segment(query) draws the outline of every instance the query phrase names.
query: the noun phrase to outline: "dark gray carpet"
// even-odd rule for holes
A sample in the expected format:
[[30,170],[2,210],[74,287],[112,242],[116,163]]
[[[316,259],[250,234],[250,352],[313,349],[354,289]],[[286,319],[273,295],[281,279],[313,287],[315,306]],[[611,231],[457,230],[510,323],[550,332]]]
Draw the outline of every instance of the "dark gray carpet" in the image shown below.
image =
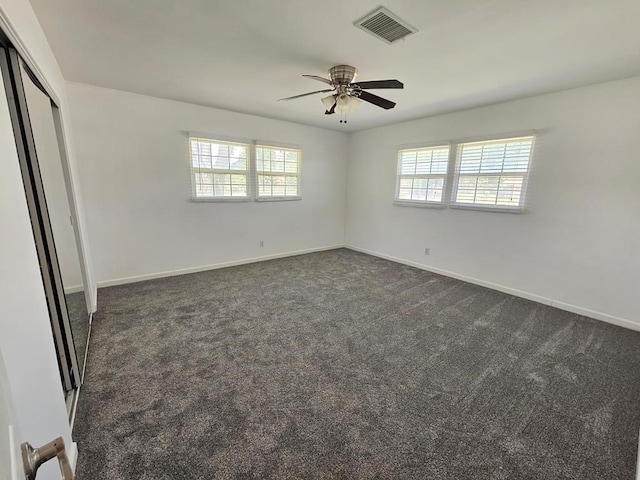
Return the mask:
[[93,324],[92,343],[74,431],[80,449],[78,469],[80,480],[129,479],[292,478],[299,479],[359,478],[364,479],[633,479],[640,422],[640,334],[484,288],[348,250],[343,249],[104,289],[99,291],[99,310]]

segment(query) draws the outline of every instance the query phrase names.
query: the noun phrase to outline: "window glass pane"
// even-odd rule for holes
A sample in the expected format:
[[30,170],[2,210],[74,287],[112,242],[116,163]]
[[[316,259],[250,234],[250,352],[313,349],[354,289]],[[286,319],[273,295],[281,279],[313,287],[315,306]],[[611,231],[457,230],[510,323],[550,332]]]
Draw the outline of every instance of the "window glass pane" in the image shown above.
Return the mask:
[[404,178],[400,180],[400,188],[412,188],[413,181],[412,179],[408,179]]
[[247,188],[246,184],[241,185],[235,184],[231,186],[231,192],[232,196],[240,197],[247,196]]
[[276,177],[272,177],[272,191],[274,196],[284,196],[285,192],[285,177],[279,176],[274,176]]
[[430,178],[428,182],[428,188],[437,189],[443,189],[444,187],[444,179],[442,178]]
[[428,185],[428,179],[424,178],[420,178],[418,179],[414,179],[413,182],[413,188],[414,190],[419,189],[426,190]]
[[230,175],[226,174],[215,174],[213,175],[214,179],[214,184],[230,184]]
[[237,170],[246,171],[247,169],[247,159],[245,158],[231,158],[230,161],[230,169],[233,170]]
[[[533,145],[533,137],[469,143],[460,145],[459,163],[458,167],[460,174],[457,187],[456,203],[475,204],[479,205],[517,207],[522,205],[525,176],[528,172],[530,163]],[[511,175],[499,175],[506,172]]]
[[285,190],[285,195],[288,196],[297,196],[298,194],[298,178],[294,176],[287,176],[285,180],[286,181]]
[[441,203],[449,161],[449,146],[441,146],[440,147],[400,150],[398,160],[398,173],[399,177],[398,192],[397,200],[409,200]]
[[195,179],[197,184],[213,184],[213,174],[209,173],[196,173],[195,175]]
[[470,176],[461,176],[459,180],[456,199],[456,203],[473,203],[475,198],[476,182],[476,177]]
[[523,184],[523,177],[500,177],[499,188],[496,205],[512,206],[516,206],[520,205],[520,201]]
[[213,196],[213,185],[197,184],[196,185],[196,196],[198,197],[202,197]]
[[287,162],[289,161],[285,162],[285,172],[290,173],[297,173],[297,161],[295,162]]
[[512,141],[501,141],[479,142],[460,145],[460,173],[490,173],[513,172],[527,172],[530,159],[533,142],[533,136],[521,139],[516,139]]
[[408,174],[415,174],[416,166],[416,162],[417,152],[410,152],[404,151],[406,152],[402,152],[401,159],[401,174],[405,175]]
[[434,202],[441,202],[442,198],[443,190],[439,189],[428,189],[427,192],[427,201]]
[[428,182],[427,201],[438,202],[442,202],[442,196],[444,185],[444,178],[430,178]]
[[293,151],[287,151],[285,156],[285,160],[288,162],[297,163],[298,159],[298,153]]
[[477,181],[475,203],[478,204],[491,205],[495,206],[499,181],[499,177],[477,177]]
[[414,200],[426,200],[426,189],[413,189],[412,192],[411,199]]
[[431,167],[432,151],[418,151],[416,157],[416,167],[415,174],[427,174],[431,173]]
[[245,175],[234,174],[230,176],[231,178],[231,183],[237,185],[246,185],[246,175]]
[[432,174],[446,175],[448,167],[449,155],[449,148],[444,148],[442,149],[434,150],[431,171]]
[[[191,166],[194,173],[195,197],[240,196],[248,197],[249,145],[237,144],[192,137],[189,141],[191,157]],[[198,185],[209,185],[213,188],[204,188]],[[229,174],[234,171],[234,175]]]
[[405,188],[401,188],[399,191],[399,199],[408,200],[412,199],[411,198],[411,194],[412,190],[409,188],[410,189]]
[[285,149],[274,147],[261,146],[256,148],[262,152],[262,164],[256,163],[257,171],[273,175],[263,175],[263,180],[259,179],[258,186],[258,196],[267,197],[271,196],[275,197],[282,196],[299,196],[298,187],[300,168],[300,151]]

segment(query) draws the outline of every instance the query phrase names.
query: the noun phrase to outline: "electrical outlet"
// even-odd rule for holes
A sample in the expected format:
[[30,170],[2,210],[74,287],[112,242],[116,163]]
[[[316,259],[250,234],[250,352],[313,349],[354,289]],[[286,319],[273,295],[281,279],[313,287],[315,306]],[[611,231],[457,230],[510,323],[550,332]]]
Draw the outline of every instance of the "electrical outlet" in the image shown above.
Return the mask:
[[264,247],[264,241],[262,240],[260,240],[259,245],[260,247]]
[[426,255],[430,255],[430,248],[425,248],[425,250],[424,254]]

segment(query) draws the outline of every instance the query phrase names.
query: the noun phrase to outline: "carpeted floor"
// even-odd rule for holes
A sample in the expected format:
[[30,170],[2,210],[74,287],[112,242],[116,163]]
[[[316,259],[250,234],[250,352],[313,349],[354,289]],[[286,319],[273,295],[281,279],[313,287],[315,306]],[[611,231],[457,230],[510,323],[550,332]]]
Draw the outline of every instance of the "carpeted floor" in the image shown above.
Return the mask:
[[340,249],[213,271],[101,289],[74,432],[79,448],[79,480],[138,479],[290,478],[295,479],[528,479],[633,480],[640,418],[640,334],[501,293],[345,249]]

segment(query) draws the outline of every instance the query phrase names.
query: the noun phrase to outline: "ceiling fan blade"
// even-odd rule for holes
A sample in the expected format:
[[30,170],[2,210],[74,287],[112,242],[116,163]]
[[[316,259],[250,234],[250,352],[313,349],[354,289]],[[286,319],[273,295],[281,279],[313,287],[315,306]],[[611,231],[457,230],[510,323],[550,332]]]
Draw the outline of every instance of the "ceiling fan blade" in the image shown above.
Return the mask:
[[335,109],[337,105],[337,100],[332,106],[330,109],[325,111],[325,115],[335,114]]
[[293,96],[280,99],[277,101],[290,100],[295,99],[319,93],[331,92],[334,89],[326,89],[322,90],[316,91]]
[[331,81],[322,77],[314,75],[301,75],[304,77],[317,80],[327,84],[331,85]]
[[362,89],[403,89],[404,87],[403,83],[395,79],[390,80],[381,80],[371,81],[355,82],[350,85],[356,85]]
[[360,99],[385,109],[390,109],[395,107],[396,103],[365,91],[359,91],[359,97]]

